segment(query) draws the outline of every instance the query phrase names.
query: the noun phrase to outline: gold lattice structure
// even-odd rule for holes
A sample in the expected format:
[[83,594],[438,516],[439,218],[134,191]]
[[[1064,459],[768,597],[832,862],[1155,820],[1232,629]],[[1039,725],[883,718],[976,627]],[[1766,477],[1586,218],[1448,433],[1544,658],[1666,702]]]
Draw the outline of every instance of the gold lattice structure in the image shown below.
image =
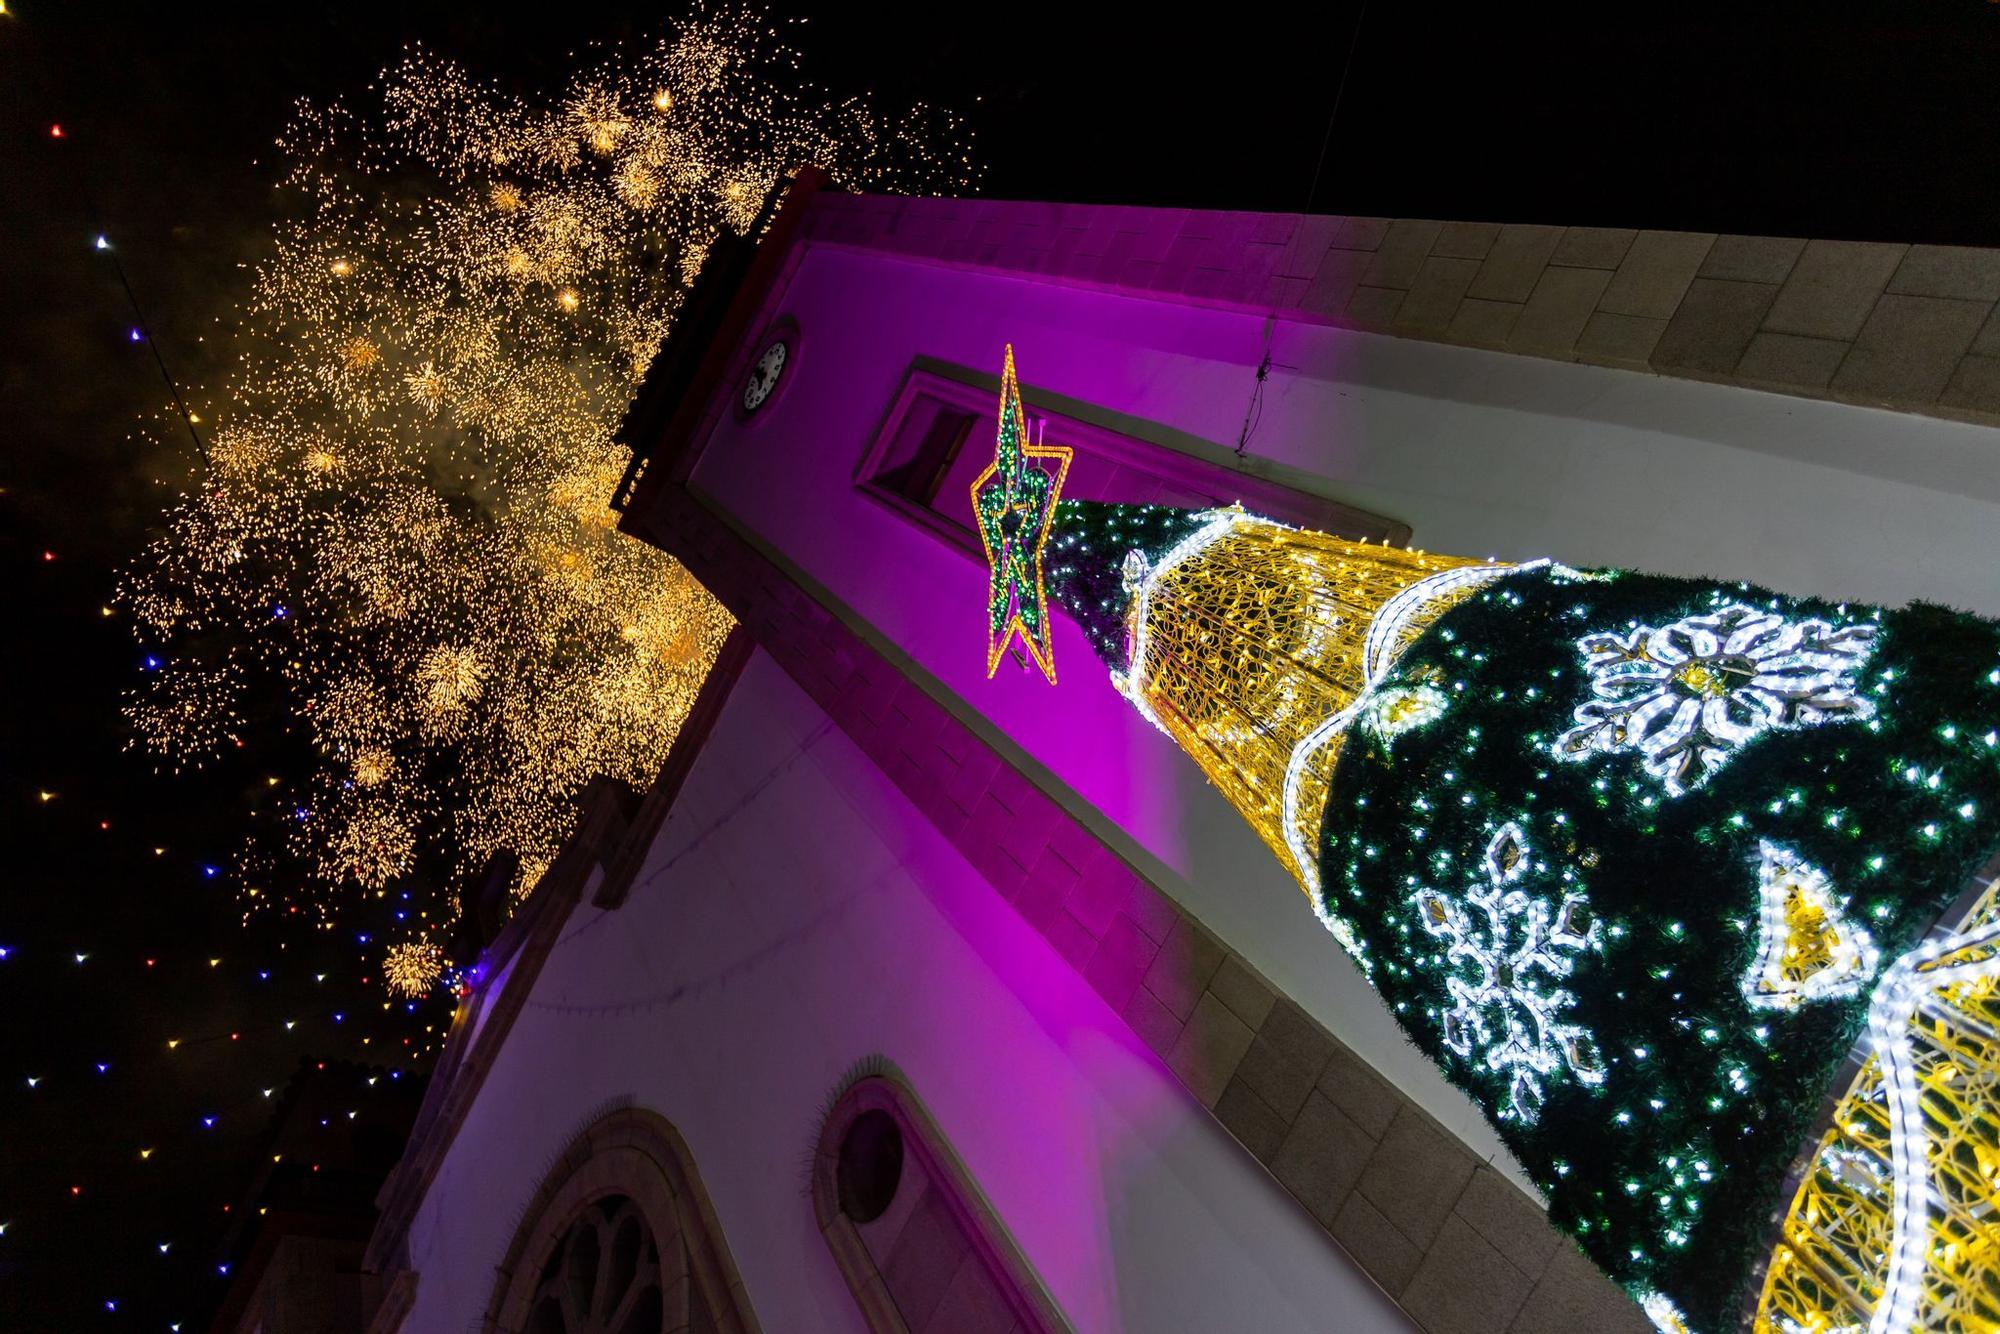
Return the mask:
[[1754,1323],[1755,1334],[1794,1334],[1798,1331],[1935,1331],[1941,1334],[1992,1334],[2000,1329],[2000,893],[1990,887],[1955,933],[1914,952],[1885,972],[1870,1014],[1873,1052],[1838,1105],[1795,1194],[1766,1274]]
[[1401,651],[1445,610],[1481,585],[1518,567],[1339,539],[1262,520],[1234,508],[1209,512],[1204,526],[1150,566],[1128,567],[1130,667],[1119,687],[1201,766],[1311,896],[1319,885],[1315,852],[1319,823],[1345,731],[1371,686],[1381,682]]

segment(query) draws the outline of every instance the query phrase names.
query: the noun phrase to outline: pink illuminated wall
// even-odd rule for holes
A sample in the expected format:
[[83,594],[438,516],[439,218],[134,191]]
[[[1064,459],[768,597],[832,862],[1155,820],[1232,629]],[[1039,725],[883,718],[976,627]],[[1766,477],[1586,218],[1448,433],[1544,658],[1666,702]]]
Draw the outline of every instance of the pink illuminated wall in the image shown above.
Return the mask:
[[685,1136],[764,1330],[854,1332],[865,1328],[819,1232],[807,1189],[821,1108],[853,1062],[877,1052],[899,1065],[1076,1330],[1390,1331],[1410,1328],[1389,1301],[1332,1248],[1317,1225],[1201,1108],[1051,946],[1014,913],[776,666],[760,654],[749,664],[622,909],[576,908],[541,973],[409,1232],[410,1265],[422,1275],[407,1330],[475,1328],[518,1215],[552,1155],[608,1104],[626,1100],[660,1112]]

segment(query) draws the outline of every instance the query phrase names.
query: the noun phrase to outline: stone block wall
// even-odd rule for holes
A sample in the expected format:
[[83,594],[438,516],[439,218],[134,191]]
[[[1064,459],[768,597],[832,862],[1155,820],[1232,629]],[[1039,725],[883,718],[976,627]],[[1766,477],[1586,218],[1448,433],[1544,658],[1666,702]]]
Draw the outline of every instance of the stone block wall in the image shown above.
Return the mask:
[[660,489],[646,513],[628,516],[628,525],[676,556],[736,615],[746,631],[1123,1018],[1189,1090],[1354,1261],[1392,1296],[1428,1334],[1540,1334],[1581,1329],[1638,1334],[1652,1327],[1637,1307],[1551,1226],[1541,1208],[1231,952],[845,620],[814,591],[677,485]]
[[1224,212],[822,193],[813,197],[804,230],[811,241],[890,251],[929,261],[1325,324],[2000,425],[2000,250],[1610,228]]

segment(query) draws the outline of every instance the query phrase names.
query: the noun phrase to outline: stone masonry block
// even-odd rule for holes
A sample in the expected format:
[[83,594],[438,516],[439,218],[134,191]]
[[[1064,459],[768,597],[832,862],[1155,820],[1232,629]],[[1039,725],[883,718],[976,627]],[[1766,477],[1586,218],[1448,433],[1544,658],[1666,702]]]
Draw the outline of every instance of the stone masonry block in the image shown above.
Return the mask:
[[960,838],[958,845],[963,856],[1003,897],[1011,901],[1018,897],[1029,872],[991,840],[979,837],[969,828]]
[[1608,313],[1600,310],[1593,313],[1577,341],[1574,354],[1581,360],[1599,364],[1644,369],[1667,326],[1667,320]]
[[1167,1009],[1165,1005],[1142,985],[1133,994],[1121,1011],[1121,1016],[1146,1045],[1164,1060],[1177,1041],[1184,1026],[1183,1020]]
[[1254,1031],[1261,1027],[1275,1004],[1275,996],[1271,989],[1233,953],[1225,957],[1209,985],[1209,990],[1232,1012]]
[[1432,255],[1424,260],[1410,291],[1396,318],[1398,328],[1436,334],[1446,329],[1454,318],[1479,267],[1477,260]]
[[914,754],[916,750],[913,742],[920,739],[926,742],[939,731],[949,715],[946,709],[914,682],[907,679],[892,699],[892,707],[904,735],[904,749]]
[[1273,1174],[1325,1226],[1330,1226],[1375,1148],[1375,1141],[1317,1092],[1307,1102],[1270,1164]]
[[1342,316],[1358,285],[1361,273],[1368,263],[1368,251],[1330,249],[1324,255],[1301,300],[1302,308],[1312,313],[1330,317]]
[[1430,1334],[1488,1334],[1506,1327],[1523,1307],[1534,1285],[1531,1276],[1522,1273],[1465,1223],[1455,1218],[1448,1220],[1403,1294],[1402,1306]]
[[1357,1187],[1408,1237],[1427,1247],[1451,1212],[1477,1164],[1475,1158],[1462,1143],[1433,1124],[1411,1104],[1401,1108],[1363,1172]]
[[1560,266],[1617,269],[1638,234],[1635,229],[1592,227],[1569,227],[1552,253],[1549,263]]
[[[1576,1334],[1587,1329],[1592,1334],[1650,1334],[1654,1327],[1635,1302],[1609,1280],[1575,1245],[1562,1240],[1507,1334]],[[1495,1322],[1488,1328],[1504,1328]]]
[[1639,232],[1603,296],[1600,307],[1609,313],[1670,320],[1715,240],[1714,234],[1648,230]]
[[953,772],[962,767],[975,746],[982,749],[968,727],[957,719],[948,715],[932,737],[933,746],[951,761]]
[[1224,951],[1220,944],[1189,919],[1183,917],[1170,934],[1146,975],[1144,985],[1181,1021],[1187,1020],[1222,962]]
[[1536,225],[1504,225],[1468,293],[1469,297],[1483,300],[1526,302],[1532,294],[1563,232],[1564,228]]
[[1699,277],[1783,285],[1806,245],[1806,239],[1723,234],[1717,237],[1698,273]]
[[1808,243],[1765,318],[1765,327],[1772,331],[1848,340],[1854,339],[1906,253],[1906,245],[1840,241],[1813,240]]
[[1961,362],[1940,401],[1941,405],[1959,410],[2000,415],[2000,359],[1967,355]]
[[1775,285],[1695,278],[1654,351],[1651,365],[1660,370],[1725,374],[1733,372],[1759,328],[1779,289]]
[[1347,217],[1342,219],[1334,243],[1337,248],[1349,250],[1374,251],[1380,246],[1390,226],[1390,220],[1370,217]]
[[1390,224],[1372,260],[1362,276],[1362,284],[1373,287],[1408,289],[1412,286],[1441,228],[1440,222],[1399,218]]
[[1048,833],[1047,845],[1081,874],[1086,873],[1096,858],[1105,850],[1096,835],[1065,811],[1064,817],[1053,823]]
[[[1102,937],[1121,916],[1127,897],[1126,887],[1115,874],[1100,874],[1096,859],[1086,859],[1087,869],[1076,872],[1067,903],[1068,909],[1096,935]],[[1061,851],[1051,843],[1050,854],[1061,857]]]
[[1058,917],[1072,917],[1067,906],[1077,882],[1077,873],[1052,852],[1044,850],[1029,869],[1013,899],[1016,909],[1028,923],[1047,935]]
[[1214,1113],[1218,1121],[1261,1163],[1271,1164],[1289,1129],[1287,1122],[1238,1077],[1231,1081],[1215,1104]]
[[1303,300],[1310,283],[1309,278],[1274,275],[1264,280],[1261,290],[1255,294],[1254,304],[1268,310],[1285,312],[1303,309]]
[[1971,353],[1978,356],[2000,357],[2000,308],[1996,308],[1972,346]]
[[1532,1277],[1540,1274],[1562,1239],[1543,1209],[1512,1182],[1488,1165],[1478,1166],[1454,1208],[1454,1215],[1467,1223],[1516,1267]]
[[1280,276],[1310,278],[1317,272],[1326,253],[1332,247],[1342,221],[1339,217],[1323,215],[1307,215],[1298,219],[1298,224],[1285,243],[1274,273]]
[[1291,1059],[1275,1045],[1261,1035],[1254,1038],[1237,1071],[1237,1079],[1251,1088],[1262,1100],[1287,1121],[1296,1116],[1313,1090],[1318,1071],[1305,1063]]
[[1144,975],[1159,951],[1159,946],[1141,933],[1127,918],[1120,916],[1101,937],[1084,970],[1084,977],[1114,1010],[1121,1011],[1140,988]]
[[1472,222],[1446,222],[1441,225],[1438,235],[1432,246],[1430,255],[1483,261],[1493,248],[1500,231],[1499,224]]
[[1000,766],[999,757],[983,746],[974,746],[963,758],[957,773],[947,780],[946,794],[953,802],[969,812],[975,809]]
[[1889,293],[1988,301],[2000,300],[2000,249],[1954,246],[1914,245],[1909,250],[1886,289]]
[[1058,913],[1041,928],[1041,932],[1073,970],[1080,974],[1085,973],[1100,943],[1087,929],[1065,910]]
[[1331,1230],[1335,1238],[1366,1273],[1393,1296],[1399,1296],[1407,1287],[1423,1261],[1423,1252],[1391,1224],[1358,1192],[1351,1192],[1332,1223]]
[[1280,997],[1266,1017],[1238,1074],[1250,1080],[1267,1102],[1288,1119],[1292,1118],[1326,1069],[1337,1042],[1293,1001]]
[[[986,835],[999,844],[1006,854],[1030,870],[1039,870],[1048,848],[1048,829],[1054,822],[1054,812],[1031,806],[1026,810],[1008,810],[1004,816],[987,816]],[[985,799],[972,813],[973,820],[980,820],[995,796],[989,789]],[[1064,863],[1064,891],[1074,882],[1074,875]]]
[[1876,304],[1834,380],[1833,389],[1838,395],[1872,402],[1922,406],[1934,402],[1947,387],[1960,361],[1994,308],[1993,302],[1885,293]]
[[1568,358],[1613,275],[1597,269],[1570,269],[1546,267],[1506,344],[1512,350]]
[[1166,1062],[1204,1107],[1212,1107],[1235,1072],[1251,1042],[1252,1030],[1209,992],[1202,994],[1188,1022]]
[[1157,943],[1164,943],[1181,918],[1180,910],[1167,897],[1108,850],[1102,848],[1089,873],[1103,880],[1110,880],[1122,888],[1122,913],[1131,919],[1140,930]]
[[1155,275],[1160,267],[1159,262],[1129,258],[1117,258],[1107,254],[1100,272],[1100,280],[1110,286],[1135,291],[1151,290],[1156,286]]
[[1451,341],[1478,345],[1497,346],[1504,345],[1524,307],[1521,303],[1468,299],[1462,301],[1445,334]]
[[1751,386],[1792,392],[1817,394],[1824,391],[1850,348],[1846,342],[1767,332],[1758,333],[1747,348],[1735,371],[1736,378]]
[[1349,300],[1343,315],[1344,322],[1372,329],[1386,329],[1392,322],[1407,294],[1404,290],[1360,285]]
[[1407,1099],[1344,1044],[1333,1041],[1328,1059],[1316,1085],[1319,1091],[1371,1136],[1378,1139],[1386,1133]]
[[[944,787],[936,781],[934,776],[917,771],[908,775],[912,785],[903,789],[912,801],[947,839],[956,845],[970,816],[946,795]],[[899,773],[892,775],[901,786],[906,775]]]
[[1240,215],[1243,235],[1248,244],[1285,246],[1303,219],[1301,215],[1286,213],[1247,212]]

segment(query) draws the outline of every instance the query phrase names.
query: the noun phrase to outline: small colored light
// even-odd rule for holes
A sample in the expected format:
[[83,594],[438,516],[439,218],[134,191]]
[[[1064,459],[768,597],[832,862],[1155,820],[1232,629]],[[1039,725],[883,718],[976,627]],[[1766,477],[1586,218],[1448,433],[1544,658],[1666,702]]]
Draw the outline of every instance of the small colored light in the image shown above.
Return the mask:
[[135,343],[143,341],[143,332],[138,326],[133,326],[129,331],[129,337],[131,341]]
[[106,251],[110,249],[110,244],[105,236],[100,234],[95,238],[95,248],[100,251]]

